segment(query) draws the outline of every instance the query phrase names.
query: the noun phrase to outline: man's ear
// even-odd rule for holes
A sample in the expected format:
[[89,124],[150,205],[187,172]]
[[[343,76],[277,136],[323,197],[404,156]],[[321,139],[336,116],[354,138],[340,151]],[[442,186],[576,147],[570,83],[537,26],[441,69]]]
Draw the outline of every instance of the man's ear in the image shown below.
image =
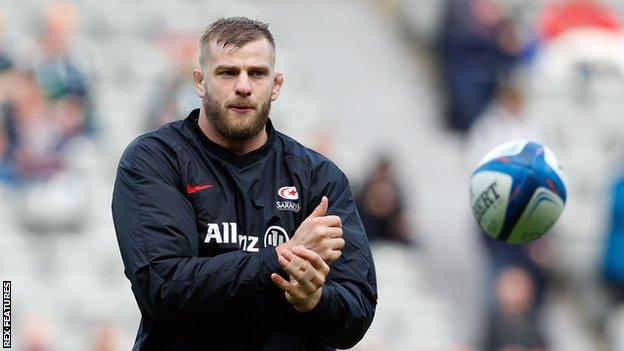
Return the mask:
[[280,72],[276,72],[275,74],[272,91],[271,98],[272,101],[275,101],[279,96],[281,89],[282,86],[284,82],[284,75]]
[[196,69],[193,70],[193,75],[195,86],[196,91],[198,96],[202,99],[206,97],[206,91],[205,86],[203,83],[204,78],[203,74],[200,70]]

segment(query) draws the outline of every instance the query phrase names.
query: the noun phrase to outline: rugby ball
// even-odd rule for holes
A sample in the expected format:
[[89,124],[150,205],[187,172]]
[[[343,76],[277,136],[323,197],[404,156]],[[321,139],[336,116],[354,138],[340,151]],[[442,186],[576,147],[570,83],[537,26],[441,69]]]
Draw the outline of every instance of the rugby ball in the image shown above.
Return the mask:
[[470,178],[470,203],[473,215],[480,227],[490,236],[500,241],[513,244],[525,243],[538,239],[548,232],[560,216],[565,206],[567,193],[563,172],[552,151],[544,145],[530,140],[518,139],[501,144],[489,152],[479,163]]

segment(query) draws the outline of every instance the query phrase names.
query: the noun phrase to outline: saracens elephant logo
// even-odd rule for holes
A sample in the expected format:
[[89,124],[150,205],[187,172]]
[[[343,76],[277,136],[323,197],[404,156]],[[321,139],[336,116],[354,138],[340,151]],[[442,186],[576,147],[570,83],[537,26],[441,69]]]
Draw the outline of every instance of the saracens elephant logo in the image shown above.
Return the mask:
[[289,241],[289,236],[283,228],[279,226],[270,226],[266,231],[264,237],[264,247],[274,246],[275,247],[285,242]]

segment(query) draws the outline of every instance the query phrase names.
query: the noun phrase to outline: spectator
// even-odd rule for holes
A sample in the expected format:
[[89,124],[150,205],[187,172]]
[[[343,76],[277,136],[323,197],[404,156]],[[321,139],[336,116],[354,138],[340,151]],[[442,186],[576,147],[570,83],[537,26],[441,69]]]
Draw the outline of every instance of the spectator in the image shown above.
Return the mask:
[[496,307],[489,320],[484,346],[484,351],[541,351],[546,350],[546,343],[544,337],[538,327],[534,311],[534,285],[529,273],[523,268],[516,266],[509,266],[502,270],[495,283],[496,301]]
[[71,95],[71,100],[82,99],[81,104],[85,111],[85,130],[92,131],[93,127],[93,116],[91,104],[91,94],[86,71],[86,61],[79,52],[73,51],[73,42],[77,26],[78,16],[76,9],[72,4],[60,1],[52,3],[44,9],[44,18],[45,28],[40,37],[39,42],[41,57],[35,69],[38,84],[48,99],[53,101]]
[[198,107],[200,102],[196,94],[194,85],[192,80],[188,78],[193,69],[194,62],[197,56],[197,50],[195,40],[195,36],[188,35],[181,33],[167,33],[159,39],[159,43],[169,62],[173,65],[172,69],[158,78],[158,83],[154,85],[157,87],[149,101],[146,126],[148,130],[154,129],[164,124],[178,119],[189,111]]
[[390,241],[408,245],[414,243],[405,221],[402,193],[392,172],[392,166],[390,160],[386,158],[381,158],[378,162],[375,168],[365,183],[356,201],[357,207],[368,237],[370,241]]
[[468,153],[469,167],[474,167],[481,158],[490,150],[504,142],[515,139],[528,139],[536,141],[542,141],[542,127],[538,121],[527,114],[526,99],[521,82],[518,78],[521,71],[517,71],[512,75],[499,79],[496,86],[495,98],[477,119],[470,129],[465,140]]
[[46,178],[49,174],[60,166],[58,155],[54,152],[56,145],[55,129],[50,118],[50,106],[38,86],[33,73],[28,71],[16,71],[12,77],[12,88],[8,102],[3,107],[3,124],[6,140],[6,145],[3,157],[3,173],[7,175],[6,179],[14,181]]
[[81,96],[67,95],[54,101],[47,100],[38,85],[33,73],[28,71],[17,71],[12,74],[12,89],[8,102],[2,106],[2,136],[0,140],[1,169],[2,179],[13,183],[23,181],[43,181],[64,167],[63,148],[73,137],[84,134],[86,126],[86,112],[85,103]]
[[498,76],[507,73],[519,56],[522,48],[514,23],[507,19],[501,8],[490,0],[449,0],[446,15],[443,21],[440,42],[440,51],[447,103],[447,123],[451,129],[466,132],[493,98]]

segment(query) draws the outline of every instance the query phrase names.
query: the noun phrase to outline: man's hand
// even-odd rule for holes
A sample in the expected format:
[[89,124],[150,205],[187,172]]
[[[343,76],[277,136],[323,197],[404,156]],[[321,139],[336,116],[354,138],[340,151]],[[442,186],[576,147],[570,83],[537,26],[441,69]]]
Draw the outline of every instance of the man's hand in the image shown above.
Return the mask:
[[328,199],[324,195],[321,202],[314,210],[300,225],[295,232],[291,240],[276,247],[277,254],[281,257],[284,249],[291,249],[297,246],[303,246],[307,249],[315,252],[328,264],[330,264],[341,256],[345,242],[343,238],[342,224],[340,217],[333,215],[325,215],[328,207]]
[[290,282],[286,280],[276,273],[271,274],[271,278],[274,283],[284,291],[287,301],[292,304],[297,311],[303,313],[310,311],[316,307],[320,300],[322,295],[322,287],[330,270],[329,266],[324,262],[318,254],[301,246],[293,248],[292,251],[288,249],[283,250],[281,255],[278,256],[278,262],[282,267],[290,276]]

